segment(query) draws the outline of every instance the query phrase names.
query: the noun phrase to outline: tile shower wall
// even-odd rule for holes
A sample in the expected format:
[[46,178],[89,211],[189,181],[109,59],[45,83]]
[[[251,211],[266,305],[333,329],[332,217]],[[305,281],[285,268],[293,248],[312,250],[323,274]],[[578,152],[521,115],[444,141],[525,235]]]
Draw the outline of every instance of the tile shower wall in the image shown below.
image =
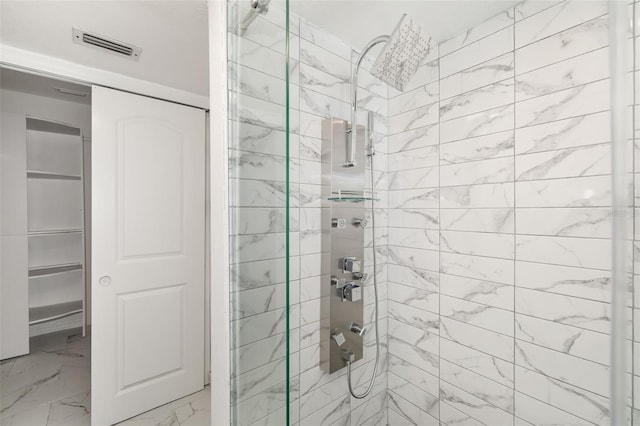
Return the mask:
[[[237,6],[233,1],[230,5],[229,33],[230,119],[231,239],[232,266],[231,300],[232,322],[232,396],[234,421],[239,425],[284,424],[286,399],[285,260],[285,167],[285,16],[280,5],[271,2],[269,14],[257,18],[241,37],[236,32]],[[291,247],[290,266],[291,279],[290,292],[291,414],[293,423],[303,425],[383,425],[387,423],[386,400],[386,258],[382,248],[378,261],[380,304],[381,363],[372,395],[364,400],[356,400],[349,395],[344,371],[329,375],[319,368],[320,318],[321,270],[321,121],[329,117],[349,118],[350,75],[353,58],[351,46],[299,19],[293,17],[290,21],[291,34],[290,101],[290,181],[291,219],[289,223]],[[386,248],[386,183],[387,87],[364,72],[360,80],[359,105],[375,113],[376,146],[375,189],[380,199],[376,207],[377,243]],[[370,330],[365,336],[365,362],[355,366],[352,379],[358,393],[363,391],[372,373],[375,350],[373,327],[373,289],[370,278],[365,289],[365,326]],[[373,236],[370,229],[366,236],[365,264],[371,265]],[[372,267],[365,270],[372,276]]]
[[[371,397],[359,401],[348,396],[344,371],[329,375],[319,370],[320,268],[320,121],[327,116],[349,117],[349,72],[354,60],[351,47],[300,19],[291,19],[291,260],[291,411],[294,422],[304,425],[359,424],[476,425],[609,424],[609,323],[611,198],[607,19],[605,1],[527,1],[435,47],[404,93],[395,92],[365,73],[361,78],[361,106],[376,111],[375,181],[381,324],[383,362]],[[268,16],[260,16],[241,38],[231,29],[230,77],[232,112],[230,145],[233,231],[232,239],[233,387],[237,424],[284,424],[285,326],[285,159],[284,13],[272,6]],[[354,369],[354,379],[361,391],[372,372],[374,354],[371,278],[365,288],[367,335],[364,365]],[[367,237],[366,263],[371,266],[371,232]],[[634,340],[636,359],[640,353],[638,325]]]
[[[395,188],[390,177],[389,212],[389,424],[466,424],[473,425],[608,424],[611,215],[607,3],[599,1],[530,2],[509,10],[439,45],[439,62],[420,71],[420,86],[409,92],[390,96],[390,147],[406,157],[432,160],[398,173],[391,168],[393,154],[389,154],[389,173],[404,184]],[[405,299],[401,291],[412,282],[420,289]],[[416,243],[396,242],[408,228]],[[439,95],[436,100],[425,98],[425,93]],[[434,83],[433,70],[440,73]]]

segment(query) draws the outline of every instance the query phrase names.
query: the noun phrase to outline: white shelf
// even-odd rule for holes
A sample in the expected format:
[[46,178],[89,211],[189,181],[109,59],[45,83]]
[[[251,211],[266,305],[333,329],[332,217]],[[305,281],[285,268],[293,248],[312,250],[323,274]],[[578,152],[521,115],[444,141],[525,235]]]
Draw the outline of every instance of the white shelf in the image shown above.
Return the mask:
[[32,325],[55,320],[78,313],[83,312],[83,301],[81,300],[38,307],[33,307],[29,309],[29,325]]
[[38,179],[52,179],[75,180],[81,180],[81,176],[79,175],[66,174],[54,172],[39,171],[31,170],[27,170],[27,178]]
[[28,277],[35,277],[40,276],[57,274],[59,273],[83,269],[82,263],[68,263],[70,264],[51,265],[29,268],[28,273]]

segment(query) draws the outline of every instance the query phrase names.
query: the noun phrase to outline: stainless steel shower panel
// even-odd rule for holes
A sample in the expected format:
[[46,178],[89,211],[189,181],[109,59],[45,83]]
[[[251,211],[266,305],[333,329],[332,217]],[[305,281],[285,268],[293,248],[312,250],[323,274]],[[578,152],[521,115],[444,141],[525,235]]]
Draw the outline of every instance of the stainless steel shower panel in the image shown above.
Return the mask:
[[358,126],[356,148],[357,158],[354,167],[344,167],[344,160],[350,141],[348,131],[349,123],[341,119],[331,118],[322,121],[322,171],[323,175],[322,198],[322,251],[321,348],[320,364],[325,371],[332,373],[346,366],[345,360],[356,361],[363,357],[363,333],[361,329],[363,321],[364,241],[364,231],[363,218],[365,214],[364,194],[365,180],[365,134],[363,126]]

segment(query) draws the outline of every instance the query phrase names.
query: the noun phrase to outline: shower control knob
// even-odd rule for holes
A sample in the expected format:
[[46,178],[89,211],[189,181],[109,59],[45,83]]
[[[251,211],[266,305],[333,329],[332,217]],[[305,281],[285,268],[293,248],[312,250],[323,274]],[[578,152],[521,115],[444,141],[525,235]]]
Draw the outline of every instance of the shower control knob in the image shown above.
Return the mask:
[[361,272],[361,261],[358,259],[354,257],[345,257],[343,260],[343,272],[346,273],[346,272],[357,273]]
[[334,276],[332,276],[331,279],[331,285],[335,285],[337,289],[342,289],[345,285],[345,279],[343,278],[338,278]]
[[353,282],[348,282],[343,289],[343,301],[347,300],[351,302],[356,302],[362,300],[362,288],[358,285]]
[[342,346],[345,342],[346,340],[342,332],[336,331],[338,332],[333,332],[331,335],[331,339],[337,343],[338,347]]

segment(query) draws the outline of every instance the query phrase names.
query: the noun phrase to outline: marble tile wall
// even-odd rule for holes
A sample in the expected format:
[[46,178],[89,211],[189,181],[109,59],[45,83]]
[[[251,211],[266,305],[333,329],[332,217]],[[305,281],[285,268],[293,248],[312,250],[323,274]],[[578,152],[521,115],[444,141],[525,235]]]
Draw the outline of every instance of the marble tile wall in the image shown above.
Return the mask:
[[[609,369],[611,202],[607,9],[605,1],[527,1],[439,45],[439,61],[431,68],[439,71],[439,79],[410,92],[390,96],[390,147],[399,146],[406,157],[415,149],[429,150],[435,170],[410,166],[395,179],[408,185],[389,189],[389,253],[394,253],[394,241],[404,234],[395,227],[411,227],[417,244],[407,243],[389,259],[389,424],[457,424],[473,425],[608,424]],[[411,146],[395,142],[394,121],[406,117],[422,123],[434,123],[431,142],[426,137]],[[437,108],[416,110],[414,99],[423,89],[440,95],[433,101]],[[418,280],[407,279],[407,267],[420,281],[424,293],[403,299],[402,286]],[[403,203],[425,210],[411,215]],[[400,378],[396,370],[421,372]],[[403,335],[411,336],[410,345],[399,343]],[[409,386],[414,390],[409,396],[400,392]],[[410,179],[422,185],[411,188]]]
[[[320,122],[327,116],[348,118],[350,68],[355,60],[352,47],[298,18],[291,19],[291,222],[291,412],[294,423],[302,425],[439,425],[476,425],[609,424],[609,323],[611,199],[607,15],[605,1],[527,1],[436,46],[402,94],[373,79],[365,70],[360,79],[361,107],[375,110],[375,180],[379,288],[383,362],[371,397],[361,401],[349,397],[343,371],[329,376],[319,369],[320,255]],[[274,6],[266,16],[260,16],[241,38],[230,28],[230,105],[235,114],[230,121],[232,228],[233,393],[237,425],[283,423],[285,400],[285,159],[284,14]],[[361,391],[371,374],[375,350],[372,331],[366,336],[365,363],[354,370],[354,379]],[[373,315],[371,278],[365,287],[365,316],[370,327]],[[368,231],[366,263],[371,266],[373,234]],[[631,346],[636,359],[640,351],[638,331]],[[640,380],[640,374],[630,376],[629,387]],[[640,69],[636,61],[634,75],[637,88]]]
[[[286,347],[285,176],[286,167],[285,152],[285,18],[283,5],[272,0],[268,14],[257,18],[241,37],[236,29],[237,16],[244,16],[243,3],[230,2],[229,48],[230,128],[231,240],[232,377],[233,424],[244,425],[285,424]],[[360,78],[359,106],[375,112],[375,140],[378,152],[375,157],[374,184],[379,200],[376,205],[380,325],[381,359],[374,389],[366,400],[357,400],[349,395],[344,370],[330,375],[319,368],[320,341],[321,239],[321,121],[328,117],[350,118],[350,80],[353,49],[335,37],[292,15],[290,49],[290,203],[290,375],[291,395],[290,406],[292,423],[303,425],[386,425],[386,346],[386,247],[387,243],[386,186],[387,86],[363,71]],[[365,338],[365,362],[354,364],[353,381],[356,392],[362,392],[372,374],[375,349],[373,287],[371,277],[365,284],[365,326],[370,329]],[[365,272],[372,276],[372,233],[369,229],[365,237]],[[366,179],[370,181],[371,171],[368,167]]]

